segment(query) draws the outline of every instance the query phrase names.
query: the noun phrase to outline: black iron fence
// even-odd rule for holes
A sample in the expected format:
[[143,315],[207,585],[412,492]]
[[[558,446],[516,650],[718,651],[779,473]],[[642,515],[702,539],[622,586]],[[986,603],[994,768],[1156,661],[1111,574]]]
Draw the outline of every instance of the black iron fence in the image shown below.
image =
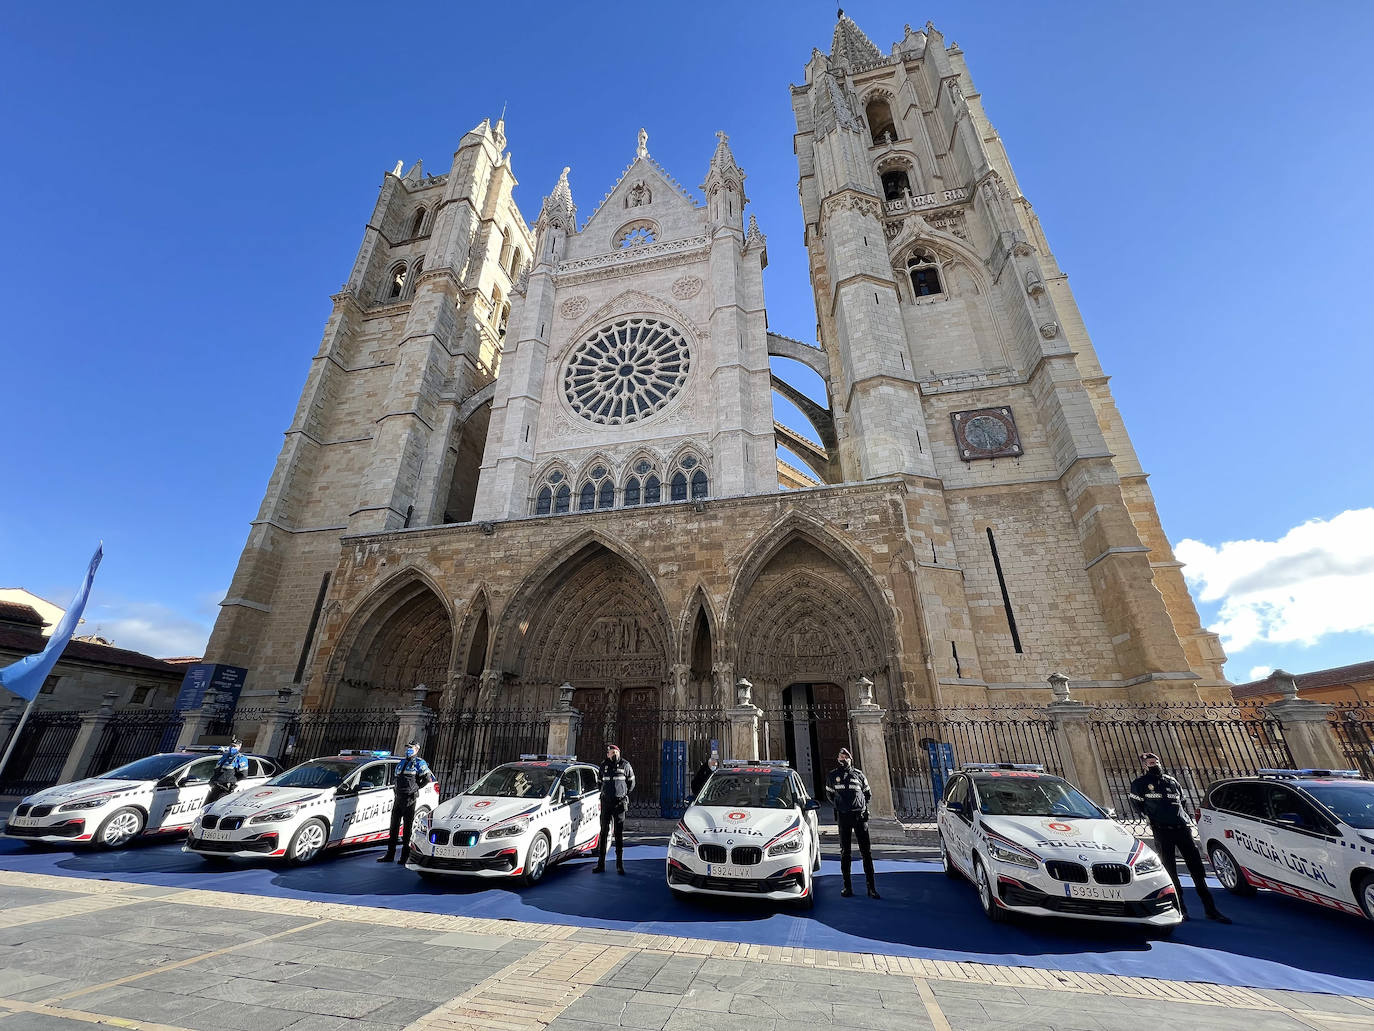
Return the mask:
[[282,754],[276,757],[284,766],[295,765],[320,756],[337,754],[343,749],[368,749],[391,750],[395,747],[400,721],[395,708],[336,708],[324,711],[304,710],[295,716],[288,728]]
[[76,712],[48,712],[39,711],[31,714],[23,727],[14,750],[0,775],[0,795],[28,794],[50,786],[57,782],[83,722],[84,714]]
[[537,710],[503,709],[499,710],[451,712],[439,713],[431,723],[423,753],[439,781],[442,798],[448,798],[463,791],[494,766],[518,759],[520,755],[545,753],[548,740],[548,714]]
[[785,760],[796,770],[814,797],[825,799],[824,785],[828,772],[836,766],[840,748],[850,748],[856,767],[863,768],[864,758],[851,730],[848,706],[841,702],[801,702],[763,709],[759,729],[759,754],[762,759]]
[[1089,726],[1111,797],[1102,802],[1115,808],[1123,821],[1142,822],[1129,801],[1129,786],[1143,771],[1140,756],[1148,752],[1159,755],[1162,767],[1180,780],[1192,808],[1200,804],[1209,784],[1224,777],[1253,775],[1260,768],[1290,768],[1294,765],[1279,722],[1257,706],[1198,703],[1161,705],[1095,705]]
[[171,709],[140,709],[119,711],[112,714],[99,735],[88,768],[91,775],[95,776],[149,755],[174,749],[183,724],[184,713]]
[[932,821],[949,773],[966,762],[1033,763],[1044,765],[1047,771],[1062,776],[1063,765],[1052,723],[1043,709],[1032,707],[986,707],[942,709],[903,707],[888,711],[884,731],[894,803],[899,818],[909,822]]
[[1328,724],[1348,768],[1360,770],[1364,777],[1374,779],[1374,708],[1346,703],[1339,704],[1328,713]]

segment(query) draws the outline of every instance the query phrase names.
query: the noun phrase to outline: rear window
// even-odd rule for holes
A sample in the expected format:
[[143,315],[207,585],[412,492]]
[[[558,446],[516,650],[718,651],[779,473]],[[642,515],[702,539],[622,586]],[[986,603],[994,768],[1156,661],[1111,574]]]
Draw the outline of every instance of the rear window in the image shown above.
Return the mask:
[[1254,819],[1268,819],[1268,814],[1265,799],[1265,784],[1253,782],[1236,782],[1217,786],[1213,789],[1209,799],[1211,808]]

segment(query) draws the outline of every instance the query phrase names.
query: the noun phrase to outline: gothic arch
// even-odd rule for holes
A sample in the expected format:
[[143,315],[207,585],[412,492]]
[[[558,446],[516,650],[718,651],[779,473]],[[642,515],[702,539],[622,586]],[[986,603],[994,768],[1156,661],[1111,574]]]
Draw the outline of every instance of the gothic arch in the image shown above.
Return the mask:
[[452,605],[435,578],[423,569],[411,566],[399,571],[372,591],[349,618],[329,664],[329,681],[333,686],[332,697],[325,699],[328,705],[398,706],[410,702],[410,692],[421,682],[432,690],[431,702],[437,702],[450,677],[454,651],[453,616]]
[[699,582],[692,591],[678,621],[678,645],[675,661],[686,664],[692,663],[693,635],[698,612],[704,615],[712,642],[712,662],[718,661],[720,649],[719,619],[710,595],[703,584]]

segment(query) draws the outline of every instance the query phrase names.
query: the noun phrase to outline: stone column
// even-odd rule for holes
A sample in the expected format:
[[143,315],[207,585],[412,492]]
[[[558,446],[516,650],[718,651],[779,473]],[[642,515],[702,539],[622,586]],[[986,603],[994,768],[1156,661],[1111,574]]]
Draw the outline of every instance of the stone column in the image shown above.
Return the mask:
[[1299,698],[1294,676],[1278,668],[1271,675],[1275,684],[1283,695],[1281,699],[1266,706],[1265,711],[1281,723],[1284,739],[1297,768],[1328,769],[1346,768],[1349,764],[1338,746],[1335,734],[1328,722],[1328,714],[1334,707],[1330,704]]
[[199,743],[201,737],[205,735],[209,723],[219,715],[217,700],[218,692],[212,688],[207,690],[198,709],[185,711],[182,727],[177,739],[176,748],[182,749]]
[[722,710],[728,709],[733,679],[733,663],[717,663],[712,666],[712,707]]
[[730,726],[730,735],[727,758],[750,760],[757,760],[759,756],[759,722],[762,711],[752,703],[752,684],[742,676],[736,683],[736,697],[737,705],[728,709],[727,714]]
[[81,726],[78,730],[58,779],[59,783],[66,783],[82,779],[92,772],[89,768],[96,757],[95,752],[100,743],[103,732],[112,717],[113,707],[118,696],[115,691],[104,693],[101,705],[96,712],[84,714]]
[[575,688],[566,681],[559,689],[559,700],[555,709],[545,714],[548,720],[547,755],[575,755],[581,714],[571,706]]
[[873,702],[872,681],[861,677],[854,685],[858,706],[850,710],[849,714],[858,752],[857,762],[868,780],[871,793],[869,804],[871,822],[877,825],[885,824],[900,831],[901,827],[896,818],[888,756],[883,725],[885,710]]
[[298,712],[292,705],[293,693],[290,688],[282,688],[277,693],[277,705],[260,726],[252,749],[254,753],[276,759],[283,755],[287,742],[287,737],[291,722]]
[[1064,776],[1089,798],[1105,808],[1111,806],[1114,801],[1106,775],[1091,729],[1093,707],[1070,697],[1069,678],[1061,673],[1053,673],[1048,679],[1056,699],[1045,708],[1052,722],[1057,747],[1064,767]]
[[429,689],[425,684],[420,684],[415,687],[413,694],[413,705],[398,709],[399,724],[392,754],[403,755],[405,747],[412,741],[416,742],[422,754],[433,713],[431,709],[425,705],[425,699]]
[[665,708],[672,710],[680,710],[686,707],[688,690],[690,679],[690,665],[677,663],[670,667],[668,683],[668,704]]

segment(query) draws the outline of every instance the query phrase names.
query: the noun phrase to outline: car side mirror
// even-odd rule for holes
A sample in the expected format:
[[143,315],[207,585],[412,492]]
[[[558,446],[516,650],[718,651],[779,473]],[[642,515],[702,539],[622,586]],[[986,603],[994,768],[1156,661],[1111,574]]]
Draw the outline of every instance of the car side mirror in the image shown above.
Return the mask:
[[809,798],[804,802],[803,809],[806,811],[816,811],[821,808],[821,804],[816,798]]
[[945,803],[947,811],[952,813],[961,814],[965,812],[965,808],[963,803],[959,801],[950,801]]

